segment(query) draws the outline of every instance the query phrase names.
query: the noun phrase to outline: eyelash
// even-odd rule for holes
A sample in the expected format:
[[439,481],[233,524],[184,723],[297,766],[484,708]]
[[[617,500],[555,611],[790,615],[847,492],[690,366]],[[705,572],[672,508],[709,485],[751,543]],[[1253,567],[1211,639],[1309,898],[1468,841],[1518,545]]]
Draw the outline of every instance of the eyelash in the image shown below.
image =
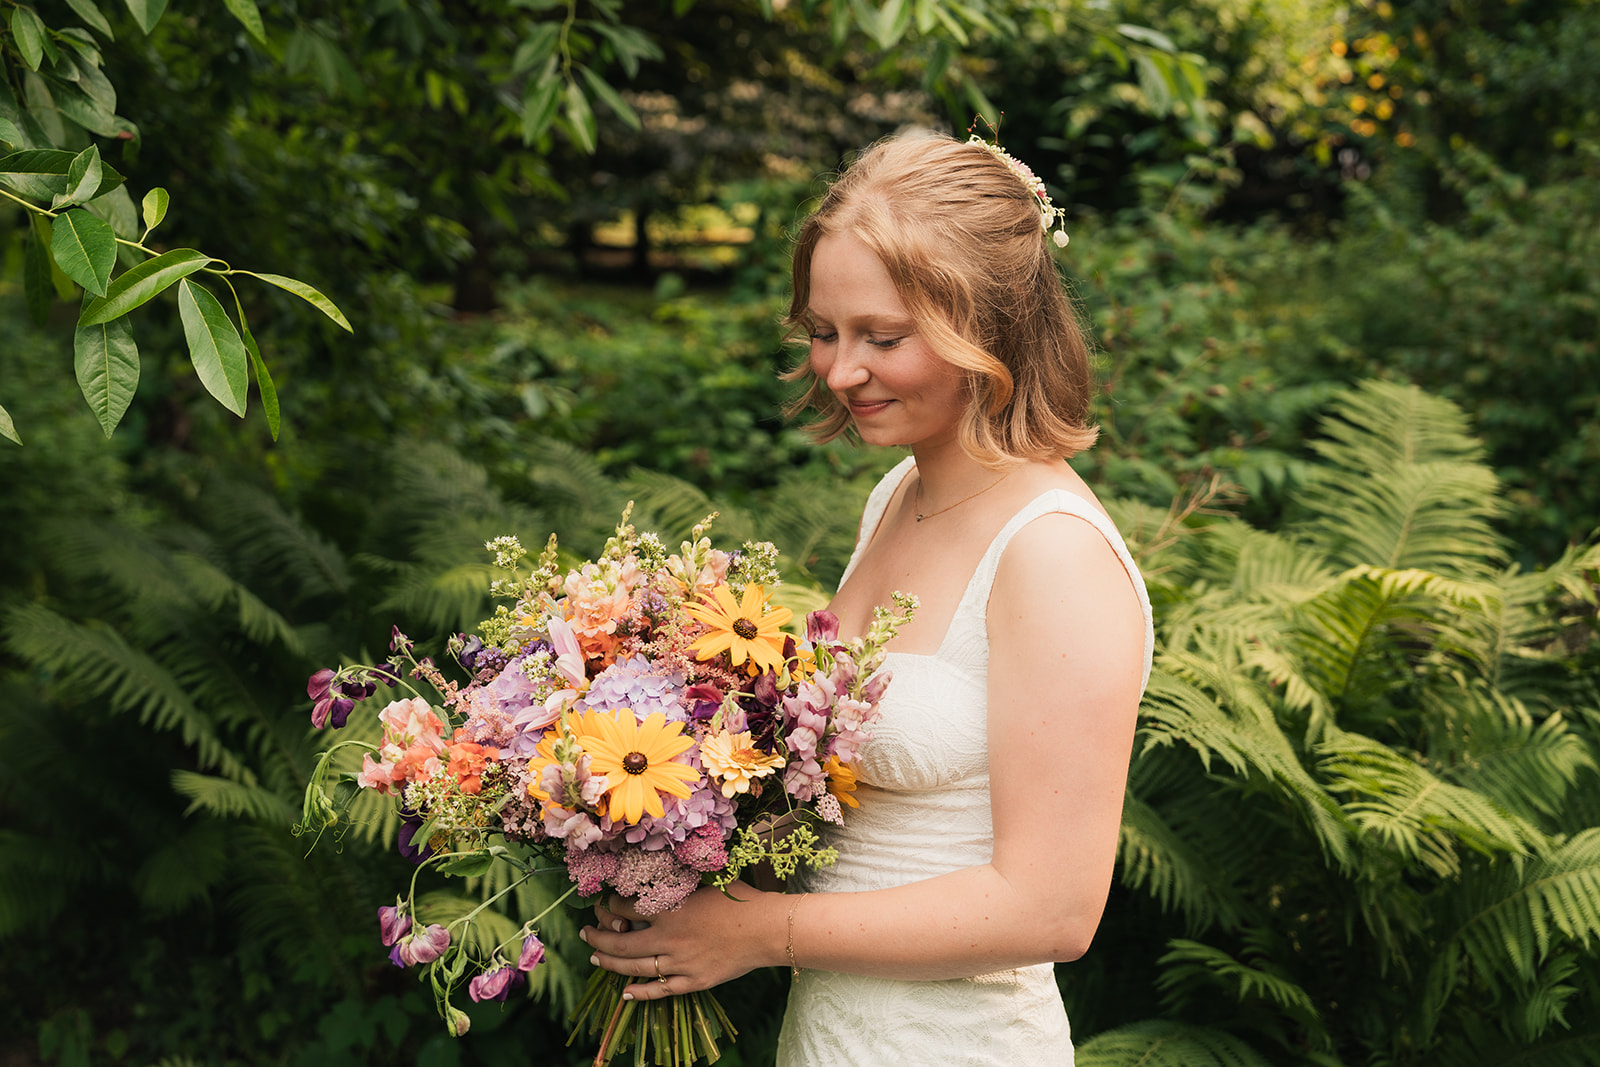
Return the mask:
[[[897,337],[881,340],[867,339],[867,343],[882,350],[889,350],[895,348],[903,341],[905,337]],[[837,333],[830,333],[810,332],[810,340],[830,343],[837,339]]]

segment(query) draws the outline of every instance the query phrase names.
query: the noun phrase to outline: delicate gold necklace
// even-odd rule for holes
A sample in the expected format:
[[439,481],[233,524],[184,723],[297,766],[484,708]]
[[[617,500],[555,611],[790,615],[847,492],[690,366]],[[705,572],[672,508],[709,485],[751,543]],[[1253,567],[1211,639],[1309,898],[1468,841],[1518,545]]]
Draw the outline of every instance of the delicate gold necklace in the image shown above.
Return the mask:
[[920,511],[922,505],[923,489],[923,482],[919,475],[916,496],[916,504],[918,511],[915,517],[915,522],[920,523],[925,519],[933,517],[948,511],[996,487],[1009,476],[1009,472],[988,485],[962,498],[951,504],[932,512],[924,513]]

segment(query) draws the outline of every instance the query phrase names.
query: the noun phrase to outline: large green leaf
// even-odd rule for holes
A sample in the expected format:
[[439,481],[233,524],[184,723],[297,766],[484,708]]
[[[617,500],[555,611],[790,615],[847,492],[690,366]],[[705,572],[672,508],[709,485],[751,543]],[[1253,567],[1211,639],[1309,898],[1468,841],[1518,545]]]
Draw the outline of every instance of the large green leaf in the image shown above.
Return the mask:
[[47,320],[52,299],[51,265],[47,246],[35,227],[30,226],[25,241],[24,273],[25,299],[30,317],[36,325],[43,326]]
[[58,194],[66,192],[70,187],[68,176],[76,154],[56,149],[25,149],[0,158],[0,178],[23,195],[37,199],[49,199]]
[[75,157],[68,171],[69,190],[53,198],[52,209],[57,210],[68,205],[85,203],[96,195],[99,189],[103,173],[103,168],[97,146],[92,145]]
[[167,0],[125,0],[127,6],[144,33],[149,34],[162,16],[167,5]]
[[164,188],[156,187],[147,192],[143,199],[141,207],[142,215],[147,234],[161,223],[166,215],[170,198],[168,192]]
[[[50,199],[56,195],[68,192],[74,184],[69,176],[79,154],[55,149],[25,149],[0,158],[0,178],[23,195],[37,199]],[[109,191],[124,182],[123,176],[101,159],[101,181],[90,200]]]
[[205,267],[210,258],[193,249],[176,249],[146,261],[120,275],[109,284],[103,297],[88,302],[82,310],[79,325],[93,325],[119,317],[142,305],[172,285]]
[[250,275],[287,291],[310,303],[347,331],[353,333],[353,329],[346,318],[333,302],[313,287],[301,281],[276,274],[239,271],[238,273]]
[[566,87],[565,99],[566,117],[569,129],[575,145],[587,154],[593,154],[597,146],[597,123],[588,99],[576,82],[569,82]]
[[192,362],[202,383],[211,394],[229,410],[242,417],[246,407],[248,391],[248,356],[238,331],[215,296],[203,287],[186,278],[179,283],[179,309]]
[[224,0],[224,6],[246,29],[254,38],[264,45],[268,43],[261,14],[254,0]]
[[0,142],[14,146],[23,143],[23,134],[9,118],[0,117]]
[[579,65],[580,72],[596,97],[605,102],[617,116],[633,129],[637,130],[641,128],[641,121],[634,110],[619,93],[600,76],[586,66]]
[[278,440],[280,429],[280,410],[275,385],[260,353],[258,345],[241,314],[241,329],[244,342],[249,355],[266,416],[270,433],[274,441]]
[[108,438],[131,403],[138,383],[140,368],[137,348],[127,318],[120,318],[110,322],[78,327],[74,338],[76,376],[84,396]]
[[528,89],[523,102],[522,135],[525,143],[532,143],[544,134],[553,120],[559,106],[562,83],[550,70],[544,78],[529,78]]
[[116,238],[110,226],[84,209],[75,208],[57,216],[52,225],[52,252],[59,267],[85,290],[97,296],[104,296],[116,256]]
[[15,428],[13,419],[3,406],[0,406],[0,435],[19,445],[23,444],[20,437]]
[[10,22],[13,37],[25,63],[31,71],[38,72],[44,58],[48,55],[52,62],[57,58],[57,52],[44,25],[32,8],[19,5],[13,9]]
[[84,23],[108,39],[114,40],[114,34],[110,24],[94,0],[67,0],[69,7],[83,19]]

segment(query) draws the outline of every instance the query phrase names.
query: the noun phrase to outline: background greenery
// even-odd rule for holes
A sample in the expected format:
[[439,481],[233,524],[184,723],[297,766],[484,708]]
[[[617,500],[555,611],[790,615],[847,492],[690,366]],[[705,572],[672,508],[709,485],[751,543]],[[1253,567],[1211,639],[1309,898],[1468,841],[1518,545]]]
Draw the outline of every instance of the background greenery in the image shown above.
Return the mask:
[[[560,1022],[585,969],[573,914],[548,925],[554,952],[524,1001],[472,1008],[471,1036],[448,1039],[417,983],[381,954],[373,916],[408,870],[378,818],[308,853],[287,831],[317,750],[303,680],[316,667],[381,651],[393,622],[418,635],[471,625],[486,613],[478,543],[504,532],[592,553],[627,499],[670,537],[715,507],[725,535],[773,537],[797,589],[830,589],[848,554],[861,498],[895,455],[811,443],[780,416],[785,237],[823,173],[851,149],[909,122],[963,130],[976,109],[1003,106],[1002,139],[1073,208],[1073,243],[1061,259],[1100,349],[1102,443],[1074,462],[1112,504],[1152,583],[1161,645],[1131,775],[1120,863],[1106,919],[1089,957],[1058,970],[1085,1066],[1600,1064],[1600,647],[1594,639],[1600,505],[1600,281],[1600,7],[1578,0],[1358,4],[1319,0],[1063,3],[413,2],[41,3],[0,9],[1,118],[74,153],[95,144],[137,200],[158,185],[173,195],[153,251],[187,247],[316,285],[349,315],[353,334],[266,285],[240,291],[283,410],[275,433],[255,391],[242,421],[206,396],[170,293],[137,309],[138,387],[109,440],[73,381],[75,287],[28,277],[29,208],[0,200],[0,402],[25,445],[0,449],[0,1062],[21,1064],[578,1063]],[[748,976],[723,997],[744,1034],[727,1063],[769,1062],[786,981],[777,971]],[[113,126],[75,106],[90,42],[115,96]],[[493,887],[434,886],[428,906],[445,916]],[[535,913],[555,885],[516,897],[510,920]]]

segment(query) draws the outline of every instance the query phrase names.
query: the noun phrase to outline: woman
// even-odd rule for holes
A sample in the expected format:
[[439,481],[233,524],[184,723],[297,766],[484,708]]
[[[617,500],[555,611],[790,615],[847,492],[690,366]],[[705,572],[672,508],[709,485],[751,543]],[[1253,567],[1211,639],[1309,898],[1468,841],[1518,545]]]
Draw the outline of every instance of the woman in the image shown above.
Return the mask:
[[1112,873],[1128,759],[1152,646],[1148,601],[1133,562],[1091,491],[1062,459],[1091,444],[1087,350],[1048,248],[1058,214],[1028,170],[992,145],[925,136],[890,139],[869,149],[832,186],[798,236],[789,322],[809,333],[807,402],[821,409],[820,433],[909,448],[913,455],[889,473],[868,500],[855,553],[831,607],[845,636],[863,631],[894,590],[916,593],[922,608],[895,641],[885,665],[894,672],[874,738],[858,760],[860,806],[833,835],[839,863],[810,877],[803,897],[734,886],[735,900],[701,889],[678,911],[643,919],[615,897],[584,933],[600,966],[638,978],[627,994],[650,999],[714,986],[762,965],[796,968],[778,1056],[781,1065],[924,1063],[1070,1064],[1073,1051],[1051,964],[1082,956],[1101,917]]

